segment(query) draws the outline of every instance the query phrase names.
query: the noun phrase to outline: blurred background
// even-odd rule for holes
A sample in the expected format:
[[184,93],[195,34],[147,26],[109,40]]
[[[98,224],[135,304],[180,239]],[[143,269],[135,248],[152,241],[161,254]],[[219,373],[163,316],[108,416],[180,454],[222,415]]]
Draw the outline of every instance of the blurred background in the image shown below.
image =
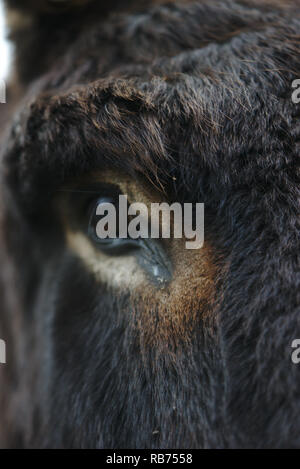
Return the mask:
[[6,39],[6,34],[4,18],[4,13],[3,0],[0,0],[0,79],[5,79],[8,73],[9,67],[10,46],[9,45],[7,40]]

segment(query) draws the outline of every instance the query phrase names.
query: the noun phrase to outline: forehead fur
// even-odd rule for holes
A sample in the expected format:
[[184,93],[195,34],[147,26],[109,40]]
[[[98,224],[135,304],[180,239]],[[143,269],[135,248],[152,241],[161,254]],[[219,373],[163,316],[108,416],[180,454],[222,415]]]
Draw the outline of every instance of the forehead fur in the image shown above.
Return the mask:
[[[245,171],[250,152],[258,158],[268,149],[274,159],[274,149],[282,144],[282,129],[288,131],[288,121],[295,110],[281,99],[289,93],[292,80],[298,76],[298,42],[299,18],[288,9],[281,11],[264,11],[231,1],[212,1],[188,4],[158,6],[138,14],[114,17],[110,22],[96,24],[91,30],[85,31],[49,72],[32,87],[28,101],[13,128],[10,139],[4,150],[8,177],[17,194],[31,205],[36,198],[42,203],[42,194],[48,194],[70,177],[105,166],[121,168],[133,175],[145,175],[162,188],[185,192],[185,197],[197,197],[206,184],[209,188],[210,201],[213,199],[211,178],[218,178],[218,187],[252,183]],[[264,155],[262,165],[266,165],[268,157]],[[260,4],[262,9],[267,8],[268,2]]]

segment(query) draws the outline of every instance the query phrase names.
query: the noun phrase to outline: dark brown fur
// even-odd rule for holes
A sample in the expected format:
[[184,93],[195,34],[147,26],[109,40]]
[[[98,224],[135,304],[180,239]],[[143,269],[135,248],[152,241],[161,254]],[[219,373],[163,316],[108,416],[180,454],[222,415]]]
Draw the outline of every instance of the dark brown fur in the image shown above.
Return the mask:
[[[299,52],[300,2],[214,1],[193,2],[114,2],[111,12],[99,2],[89,4],[84,8],[49,14],[34,8],[28,10],[31,20],[26,39],[21,29],[12,32],[18,48],[16,63],[18,86],[23,99],[1,143],[3,269],[0,290],[3,300],[0,319],[0,337],[8,342],[8,365],[1,368],[1,389],[0,442],[3,447],[158,448],[299,447],[299,372],[291,360],[291,341],[299,336],[299,264],[299,106],[291,102],[291,82],[300,75]],[[183,202],[204,202],[206,206],[206,244],[203,251],[193,255],[170,243],[166,249],[175,266],[173,282],[163,293],[148,282],[145,288],[121,292],[95,278],[69,246],[54,201],[60,198],[60,190],[73,181],[112,170],[129,178],[142,189],[149,186],[151,197]],[[18,8],[19,2],[7,1],[8,6]]]

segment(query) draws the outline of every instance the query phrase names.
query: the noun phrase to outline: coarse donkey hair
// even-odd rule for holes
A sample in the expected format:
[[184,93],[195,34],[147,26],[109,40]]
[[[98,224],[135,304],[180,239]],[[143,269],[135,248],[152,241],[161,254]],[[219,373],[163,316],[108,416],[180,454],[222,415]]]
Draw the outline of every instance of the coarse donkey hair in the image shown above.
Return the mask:
[[[267,0],[138,1],[66,1],[6,0],[7,19],[15,49],[14,71],[8,90],[8,104],[0,107],[6,130],[1,131],[0,262],[0,336],[7,344],[7,365],[0,365],[0,446],[6,448],[300,448],[300,373],[291,359],[292,341],[300,337],[300,172],[299,168],[300,106],[292,102],[292,81],[300,77],[300,2]],[[100,252],[79,227],[80,210],[87,200],[70,193],[91,186],[128,193],[132,201],[205,202],[205,246],[198,252],[186,252],[176,239],[152,245],[150,264],[163,252],[172,265],[172,281],[160,289],[139,262],[137,253],[111,256]]]

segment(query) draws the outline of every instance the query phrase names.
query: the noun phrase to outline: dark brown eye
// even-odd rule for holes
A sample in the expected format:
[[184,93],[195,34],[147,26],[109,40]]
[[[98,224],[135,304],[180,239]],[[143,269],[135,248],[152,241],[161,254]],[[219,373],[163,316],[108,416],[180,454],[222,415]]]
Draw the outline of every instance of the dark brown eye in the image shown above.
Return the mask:
[[[134,238],[129,235],[129,226],[134,216],[129,214],[129,202],[126,195],[121,194],[120,188],[112,184],[101,184],[97,183],[78,187],[75,189],[70,190],[66,205],[66,210],[71,228],[75,231],[83,233],[89,238],[95,248],[109,256],[120,256],[130,255],[135,257],[139,265],[141,266],[153,283],[160,287],[164,286],[171,281],[173,269],[172,264],[164,245],[160,239],[153,239],[150,237],[142,237]],[[122,199],[123,203],[119,200]]]
[[120,216],[118,204],[114,198],[106,197],[99,197],[91,202],[88,211],[88,236],[97,246],[101,250],[106,252],[107,254],[116,255],[126,254],[128,251],[140,248],[141,246],[140,241],[132,239],[128,235],[120,237]]

